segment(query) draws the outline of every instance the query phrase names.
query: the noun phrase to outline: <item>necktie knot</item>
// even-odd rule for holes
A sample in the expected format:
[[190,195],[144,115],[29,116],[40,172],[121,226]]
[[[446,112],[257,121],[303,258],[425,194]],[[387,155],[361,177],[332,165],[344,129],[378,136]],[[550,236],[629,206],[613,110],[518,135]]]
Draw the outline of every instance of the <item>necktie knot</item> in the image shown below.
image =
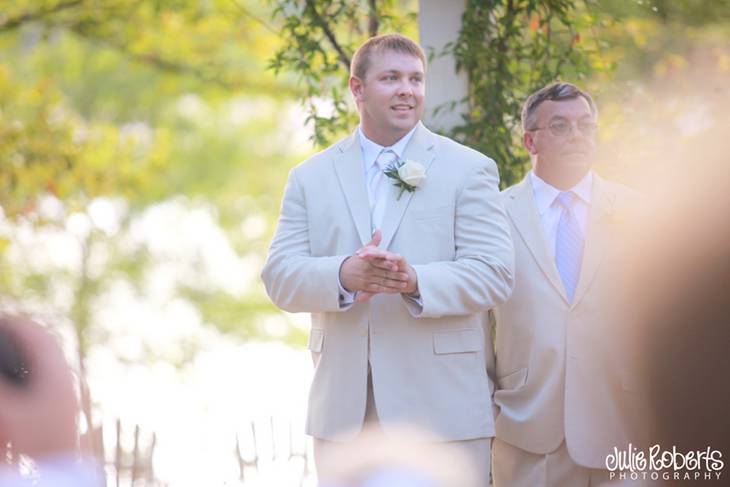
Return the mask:
[[566,192],[560,192],[556,198],[557,203],[563,208],[567,210],[571,210],[576,197],[572,191],[568,191]]
[[383,149],[375,160],[375,164],[380,171],[385,171],[392,163],[397,157],[395,153],[390,149]]

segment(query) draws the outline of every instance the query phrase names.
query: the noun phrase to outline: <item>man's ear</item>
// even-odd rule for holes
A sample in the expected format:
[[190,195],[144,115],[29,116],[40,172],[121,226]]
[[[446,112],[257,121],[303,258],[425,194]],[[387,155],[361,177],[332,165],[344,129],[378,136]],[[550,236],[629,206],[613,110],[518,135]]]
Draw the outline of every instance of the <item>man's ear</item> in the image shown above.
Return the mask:
[[348,84],[351,92],[356,102],[361,102],[362,100],[364,84],[361,79],[353,75],[349,79]]
[[534,132],[526,131],[523,136],[523,144],[530,154],[534,155],[536,152],[534,138]]

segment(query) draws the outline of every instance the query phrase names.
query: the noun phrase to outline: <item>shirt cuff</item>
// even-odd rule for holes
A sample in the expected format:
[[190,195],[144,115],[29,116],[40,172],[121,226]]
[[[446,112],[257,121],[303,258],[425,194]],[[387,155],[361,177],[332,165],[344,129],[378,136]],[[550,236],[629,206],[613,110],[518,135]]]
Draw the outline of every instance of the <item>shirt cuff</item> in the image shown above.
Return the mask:
[[[339,271],[338,273],[339,299],[339,305],[341,309],[351,306],[355,301],[357,295],[357,291],[352,292],[345,289],[339,277]],[[344,259],[340,266],[341,267],[347,259]]]
[[423,302],[422,297],[418,292],[409,294],[400,293],[409,312],[412,316],[417,318],[422,314],[423,310]]
[[405,294],[407,293],[403,293],[403,296],[412,300],[421,306],[422,306],[422,298],[419,292],[417,290],[416,292]]

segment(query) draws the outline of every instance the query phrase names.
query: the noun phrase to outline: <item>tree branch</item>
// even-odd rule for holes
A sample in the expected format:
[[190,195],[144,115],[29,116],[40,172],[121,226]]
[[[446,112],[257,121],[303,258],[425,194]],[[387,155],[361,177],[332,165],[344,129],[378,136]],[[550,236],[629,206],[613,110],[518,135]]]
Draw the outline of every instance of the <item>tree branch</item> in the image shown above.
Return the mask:
[[235,0],[231,0],[231,3],[245,16],[255,21],[271,32],[278,35],[280,33],[270,25],[252,13],[247,9],[240,4]]
[[369,17],[368,28],[370,37],[376,36],[378,34],[379,26],[379,21],[378,17],[377,10],[376,0],[369,0],[369,4],[370,8],[369,11]]
[[13,18],[6,19],[0,23],[0,32],[15,29],[27,22],[43,18],[48,15],[56,13],[69,8],[72,8],[81,4],[84,0],[70,0],[58,4],[53,7],[46,10],[41,10],[34,12],[28,12]]
[[348,71],[350,67],[350,59],[343,49],[340,45],[330,27],[327,23],[317,11],[313,0],[307,0],[305,8],[310,10],[315,23],[321,28],[332,46],[338,54],[338,58]]
[[[245,88],[265,92],[271,89],[271,84],[267,82],[261,82],[257,79],[228,79],[215,73],[211,73],[197,66],[182,63],[178,61],[165,58],[156,53],[142,53],[130,51],[125,44],[106,37],[99,36],[89,32],[77,25],[68,27],[78,35],[91,41],[102,43],[108,47],[117,51],[134,61],[149,65],[160,70],[193,77],[205,82],[214,84],[225,89],[233,90]],[[300,92],[294,89],[290,89],[285,86],[280,86],[277,91],[282,94],[300,96]],[[223,68],[215,68],[220,72]]]

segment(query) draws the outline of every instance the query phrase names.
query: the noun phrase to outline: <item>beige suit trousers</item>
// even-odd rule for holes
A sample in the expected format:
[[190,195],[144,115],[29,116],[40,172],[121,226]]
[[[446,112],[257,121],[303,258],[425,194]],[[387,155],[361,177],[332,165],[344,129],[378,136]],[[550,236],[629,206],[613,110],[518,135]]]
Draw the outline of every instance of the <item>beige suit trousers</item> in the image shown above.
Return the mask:
[[635,483],[631,484],[617,479],[611,479],[608,470],[586,468],[575,463],[570,456],[565,442],[552,452],[543,455],[530,453],[496,438],[493,443],[494,487],[585,487],[630,485],[637,487],[642,484]]
[[[479,438],[479,439],[448,442],[444,443],[459,450],[460,454],[468,459],[479,480],[479,485],[486,487],[490,485],[491,462],[491,438]],[[313,437],[313,449],[315,464],[319,480],[328,479],[327,463],[328,453],[337,448],[341,443],[321,439]],[[367,398],[364,427],[370,429],[379,428],[379,421],[375,405],[371,375],[369,372],[368,377]]]

